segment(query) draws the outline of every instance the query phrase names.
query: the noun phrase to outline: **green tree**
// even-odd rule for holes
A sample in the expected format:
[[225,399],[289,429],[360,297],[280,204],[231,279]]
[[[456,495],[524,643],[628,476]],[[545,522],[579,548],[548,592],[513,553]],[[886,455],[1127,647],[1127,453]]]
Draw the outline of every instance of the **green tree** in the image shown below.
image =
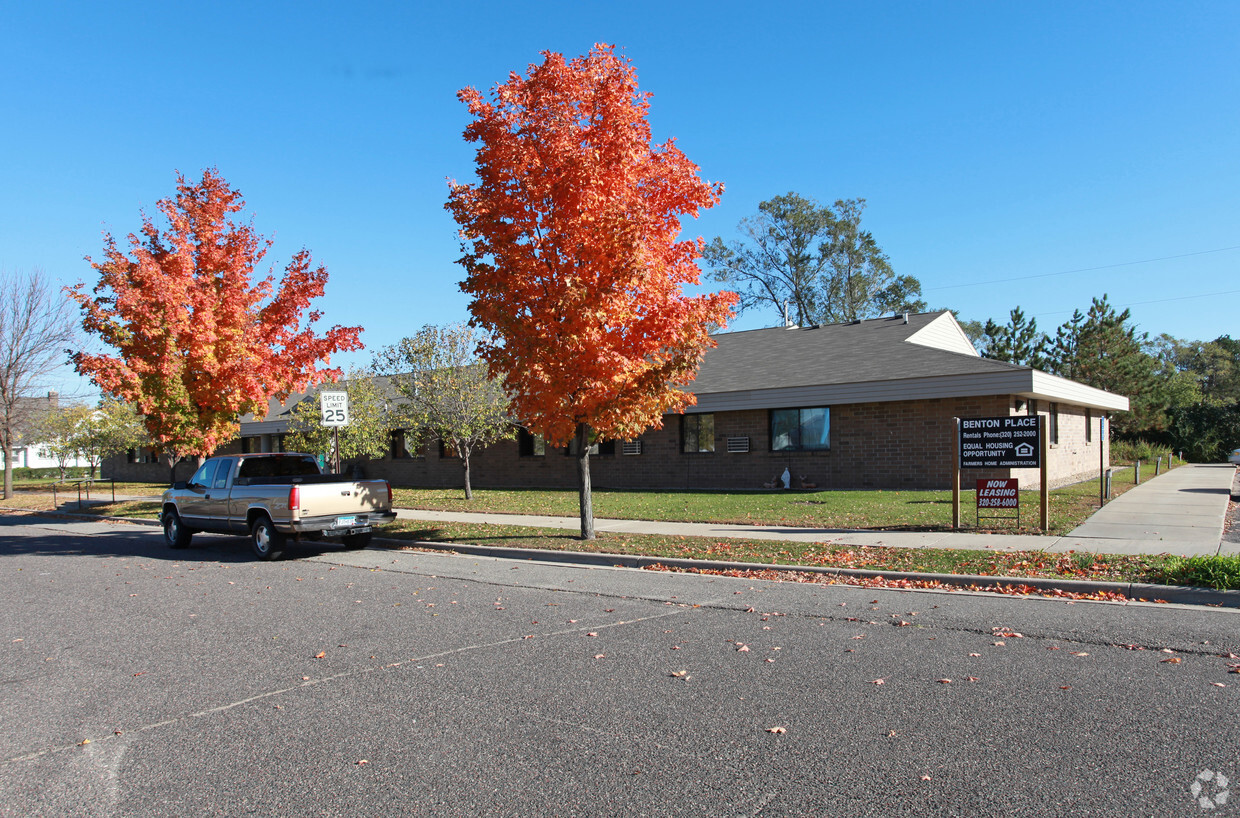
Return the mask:
[[306,395],[292,410],[284,445],[287,450],[330,454],[335,435],[332,427],[323,426],[319,395],[323,391],[345,391],[348,396],[349,424],[338,428],[339,456],[345,460],[382,458],[388,450],[391,431],[399,425],[382,382],[369,369],[350,369],[346,380],[322,385]]
[[1093,299],[1087,314],[1076,310],[1071,318],[1058,328],[1054,341],[1050,344],[1048,366],[1054,374],[1130,398],[1130,412],[1115,419],[1112,426],[1116,434],[1127,436],[1164,429],[1166,425],[1165,400],[1158,388],[1158,361],[1147,351],[1148,335],[1138,332],[1128,309],[1117,312],[1104,295]]
[[65,479],[70,463],[78,459],[82,453],[82,438],[83,426],[88,420],[92,411],[88,406],[74,404],[66,404],[48,408],[36,421],[34,438],[38,440],[40,455],[56,461],[60,479]]
[[756,215],[742,220],[737,228],[744,238],[726,245],[720,236],[704,249],[703,257],[716,281],[723,282],[740,295],[737,312],[772,306],[779,310],[788,309],[788,320],[803,326],[820,322],[823,314],[821,280],[828,264],[827,253],[823,251],[831,242],[834,217],[829,208],[820,206],[815,200],[791,192],[760,203]]
[[1002,325],[988,319],[983,327],[981,340],[981,354],[988,358],[1041,369],[1046,367],[1046,348],[1049,340],[1044,333],[1038,331],[1036,318],[1026,318],[1020,307],[1010,310],[1009,323]]
[[800,325],[851,321],[893,312],[922,312],[927,305],[920,299],[921,283],[913,276],[897,276],[871,233],[860,226],[865,199],[838,199],[832,207],[822,206],[815,200],[792,192],[760,203],[757,215],[742,220],[738,227],[742,239],[726,243],[718,236],[705,250],[703,255],[714,279],[738,291],[741,310],[769,307],[787,311],[788,320]]
[[426,325],[414,337],[408,337],[376,354],[374,364],[376,370],[386,375],[393,390],[403,399],[400,408],[403,425],[419,432],[425,430],[446,444],[461,461],[465,498],[472,499],[470,457],[477,450],[515,435],[515,427],[509,418],[509,401],[500,383],[489,376],[486,367],[474,356],[480,340],[466,323],[442,326]]
[[874,317],[893,312],[922,312],[927,305],[921,298],[921,283],[912,276],[897,276],[892,269],[888,256],[880,250],[871,232],[861,229],[861,217],[866,205],[865,199],[845,199],[835,201],[832,237],[827,249],[829,274],[824,287],[826,294],[823,313],[824,322],[843,322]]
[[132,405],[122,400],[105,396],[96,407],[87,412],[78,427],[77,452],[88,463],[89,475],[93,478],[103,459],[112,454],[125,451],[148,440],[142,417],[137,413]]

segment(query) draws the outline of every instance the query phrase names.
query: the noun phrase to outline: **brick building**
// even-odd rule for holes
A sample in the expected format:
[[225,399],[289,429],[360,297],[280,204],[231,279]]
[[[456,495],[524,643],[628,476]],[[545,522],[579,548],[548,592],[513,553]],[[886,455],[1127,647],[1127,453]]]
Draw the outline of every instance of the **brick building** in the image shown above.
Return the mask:
[[[949,311],[814,327],[785,327],[718,334],[692,387],[698,402],[682,415],[665,415],[663,428],[649,430],[633,441],[601,441],[591,457],[592,482],[600,488],[760,488],[788,469],[794,488],[806,483],[822,488],[949,488],[956,442],[953,418],[1035,414],[1047,416],[1050,441],[1049,480],[1056,486],[1095,476],[1110,460],[1104,417],[1127,409],[1129,399],[1036,370],[980,357]],[[470,461],[474,487],[574,487],[576,459],[521,430],[517,439],[488,447]],[[461,483],[460,462],[434,440],[411,451],[401,431],[394,431],[388,457],[359,464],[368,476],[385,477],[397,485],[454,486]],[[279,451],[292,401],[285,407],[275,406],[265,422],[242,422],[242,439],[228,448],[247,451]],[[1040,481],[1037,470],[966,471],[964,478],[1020,477],[1022,487],[1036,487]],[[167,479],[167,466],[157,475],[138,474],[144,464],[116,460],[111,470],[118,476]]]

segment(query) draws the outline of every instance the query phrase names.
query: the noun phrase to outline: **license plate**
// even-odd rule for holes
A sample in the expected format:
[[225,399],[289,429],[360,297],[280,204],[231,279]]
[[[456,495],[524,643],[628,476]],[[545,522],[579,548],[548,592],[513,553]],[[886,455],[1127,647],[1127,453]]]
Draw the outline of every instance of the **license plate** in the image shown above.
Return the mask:
[[339,528],[356,526],[357,522],[357,517],[355,516],[342,516],[337,518],[335,526]]

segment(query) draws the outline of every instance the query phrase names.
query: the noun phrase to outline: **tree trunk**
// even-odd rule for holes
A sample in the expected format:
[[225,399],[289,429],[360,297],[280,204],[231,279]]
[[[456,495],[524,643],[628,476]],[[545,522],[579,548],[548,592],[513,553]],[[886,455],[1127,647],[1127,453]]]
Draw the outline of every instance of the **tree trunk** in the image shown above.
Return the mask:
[[13,451],[10,446],[3,447],[4,460],[3,493],[3,499],[10,499],[13,493],[13,485],[12,462]]
[[594,540],[596,536],[592,506],[592,493],[589,467],[590,431],[587,424],[580,423],[577,430],[576,441],[578,449],[577,458],[577,467],[579,482],[579,498],[581,533],[581,540]]
[[457,450],[462,452],[461,457],[464,479],[464,489],[465,499],[468,501],[473,499],[470,474],[470,457],[468,452],[462,447]]

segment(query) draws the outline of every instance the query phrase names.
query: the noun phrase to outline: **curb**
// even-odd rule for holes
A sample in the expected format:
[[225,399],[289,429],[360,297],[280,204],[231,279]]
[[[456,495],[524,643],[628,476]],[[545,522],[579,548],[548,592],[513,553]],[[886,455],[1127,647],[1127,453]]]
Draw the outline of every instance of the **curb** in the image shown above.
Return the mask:
[[882,571],[829,567],[664,558],[600,553],[590,553],[444,543],[384,538],[374,541],[399,546],[413,546],[439,551],[516,560],[563,563],[604,567],[645,568],[656,564],[680,568],[716,570],[763,570],[935,582],[967,590],[969,586],[1024,585],[1043,590],[1058,590],[1077,593],[1105,592],[1122,594],[1130,601],[1156,601],[1169,603],[1240,609],[1240,590],[1222,590],[1192,586],[1179,586],[1063,579]]
[[[686,569],[729,570],[763,570],[935,582],[967,590],[970,586],[1023,585],[1043,590],[1058,590],[1077,593],[1107,592],[1121,594],[1131,601],[1152,600],[1174,604],[1240,609],[1240,590],[1223,590],[1192,586],[1179,586],[1062,579],[883,571],[829,567],[664,558],[598,553],[590,553],[444,543],[375,537],[375,542],[398,546],[415,546],[432,550],[498,558],[607,567],[644,568],[657,564]],[[159,520],[0,507],[0,511],[12,511],[63,517],[77,517],[159,527]]]

